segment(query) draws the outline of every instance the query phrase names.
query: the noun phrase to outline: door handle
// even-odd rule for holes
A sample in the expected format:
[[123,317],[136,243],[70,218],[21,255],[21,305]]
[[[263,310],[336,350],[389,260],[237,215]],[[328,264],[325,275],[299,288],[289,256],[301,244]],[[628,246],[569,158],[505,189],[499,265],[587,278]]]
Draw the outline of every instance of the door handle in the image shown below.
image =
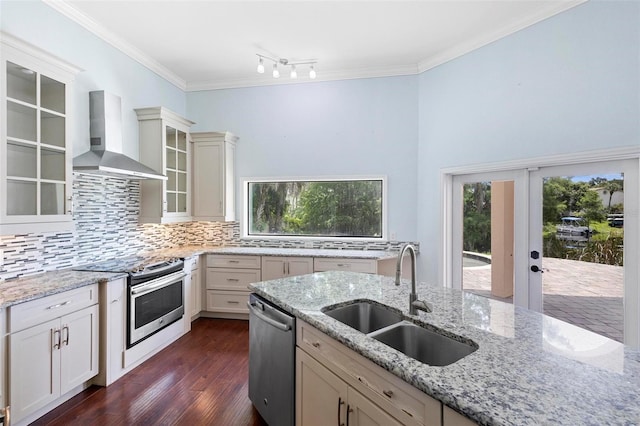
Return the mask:
[[258,310],[257,310],[255,306],[249,302],[247,302],[248,307],[257,317],[271,325],[283,331],[289,331],[292,327],[288,324],[281,323],[272,319],[268,317]]
[[536,265],[532,265],[530,268],[531,271],[533,272],[537,272],[544,273],[544,271]]
[[345,403],[340,396],[338,402],[338,423],[337,421],[338,426],[344,426],[344,423],[341,423],[341,406],[345,404]]

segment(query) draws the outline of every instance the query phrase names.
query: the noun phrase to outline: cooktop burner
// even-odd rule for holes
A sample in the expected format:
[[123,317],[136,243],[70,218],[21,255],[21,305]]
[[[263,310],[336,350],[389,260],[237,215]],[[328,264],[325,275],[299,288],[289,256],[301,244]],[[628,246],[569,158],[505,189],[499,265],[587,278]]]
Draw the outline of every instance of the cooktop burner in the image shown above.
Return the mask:
[[184,262],[180,258],[165,256],[130,256],[83,265],[75,267],[74,270],[83,271],[108,272],[125,272],[134,275],[153,271],[161,268],[165,268],[169,266],[177,266]]

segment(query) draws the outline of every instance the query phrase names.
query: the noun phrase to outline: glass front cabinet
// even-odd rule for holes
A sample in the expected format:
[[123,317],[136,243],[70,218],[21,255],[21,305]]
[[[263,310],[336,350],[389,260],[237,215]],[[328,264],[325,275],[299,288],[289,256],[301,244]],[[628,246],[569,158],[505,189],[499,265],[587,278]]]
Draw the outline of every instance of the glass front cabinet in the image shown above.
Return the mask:
[[70,86],[79,69],[28,44],[2,33],[0,54],[2,67],[1,112],[2,126],[0,148],[0,235],[67,230],[72,229],[72,156],[69,135],[71,114],[69,110]]
[[166,176],[168,180],[145,180],[141,182],[141,206],[139,222],[144,223],[167,223],[191,221],[191,183],[190,156],[189,129],[194,123],[163,107],[153,107],[136,109],[139,125],[140,161],[144,164],[160,172]]

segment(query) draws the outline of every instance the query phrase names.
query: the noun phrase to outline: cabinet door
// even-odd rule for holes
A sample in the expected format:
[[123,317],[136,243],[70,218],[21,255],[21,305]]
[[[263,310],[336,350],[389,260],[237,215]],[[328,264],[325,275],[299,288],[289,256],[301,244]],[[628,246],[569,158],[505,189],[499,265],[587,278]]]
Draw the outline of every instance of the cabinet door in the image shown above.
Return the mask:
[[65,316],[60,319],[61,328],[60,369],[60,393],[64,394],[70,390],[97,375],[98,371],[98,332],[99,328],[98,319],[99,310],[98,305],[94,305]]
[[313,272],[313,258],[297,257],[287,258],[287,276],[295,276],[308,274]]
[[344,382],[315,360],[297,347],[296,352],[296,426],[313,426],[344,425],[346,420],[346,403],[348,386]]
[[348,424],[356,426],[401,426],[402,424],[385,412],[383,410],[352,388],[348,388],[348,404],[347,408]]
[[224,169],[224,143],[218,142],[204,142],[194,144],[194,155],[193,160],[194,168],[193,172],[194,176],[193,217],[224,217],[224,177],[223,173]]
[[280,257],[266,256],[262,256],[262,280],[268,280],[282,278],[286,276],[286,264],[287,258]]
[[8,405],[12,407],[12,421],[17,421],[36,410],[43,407],[57,398],[60,394],[60,351],[58,347],[60,340],[60,319],[55,319],[9,335],[9,352],[10,378],[9,382],[10,398]]
[[199,268],[192,270],[191,275],[191,310],[190,314],[192,320],[201,312],[202,308],[202,286],[200,276],[200,272]]
[[72,192],[72,164],[71,146],[67,137],[70,132],[68,101],[71,92],[69,86],[77,70],[41,52],[37,52],[29,45],[8,35],[1,42],[2,60],[0,64],[0,79],[3,83],[0,102],[0,115],[2,119],[0,139],[0,151],[3,155],[0,161],[0,235],[67,230],[73,228],[70,199]]

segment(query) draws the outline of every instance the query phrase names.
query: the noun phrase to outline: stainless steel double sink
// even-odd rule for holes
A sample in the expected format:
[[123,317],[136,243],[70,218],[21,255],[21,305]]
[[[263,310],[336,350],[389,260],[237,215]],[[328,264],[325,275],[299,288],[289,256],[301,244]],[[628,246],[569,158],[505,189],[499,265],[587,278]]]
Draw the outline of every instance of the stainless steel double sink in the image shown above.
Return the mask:
[[357,301],[349,304],[335,307],[331,306],[322,309],[323,313],[387,345],[412,358],[431,366],[444,366],[452,364],[477,350],[479,346],[471,341],[459,336],[449,336],[443,331],[434,327],[433,330],[419,326],[405,320],[401,312],[392,308],[369,301]]

